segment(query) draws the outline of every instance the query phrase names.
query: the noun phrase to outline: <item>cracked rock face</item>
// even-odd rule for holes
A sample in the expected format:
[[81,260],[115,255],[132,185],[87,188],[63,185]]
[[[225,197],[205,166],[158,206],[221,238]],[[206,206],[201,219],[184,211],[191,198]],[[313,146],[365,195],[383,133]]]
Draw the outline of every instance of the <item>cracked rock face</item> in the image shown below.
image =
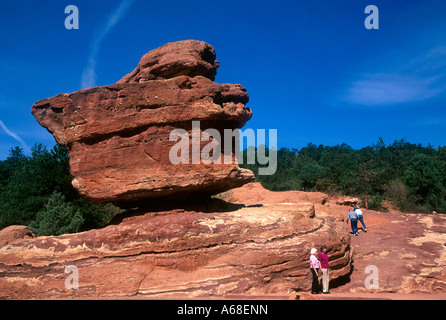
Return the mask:
[[[70,159],[70,170],[73,177],[73,185],[84,197],[95,203],[124,203],[165,196],[179,197],[195,193],[206,193],[213,194],[233,188],[254,180],[254,176],[251,171],[239,168],[235,160],[229,164],[206,163],[172,164],[168,151],[178,142],[169,140],[169,134],[176,129],[186,130],[191,138],[192,121],[200,121],[200,133],[209,128],[217,129],[223,138],[223,130],[241,128],[252,116],[251,110],[244,106],[250,98],[242,85],[220,84],[213,81],[219,65],[213,47],[202,41],[187,40],[167,44],[144,55],[135,70],[113,85],[85,89],[69,94],[62,94],[36,102],[31,111],[37,121],[53,135],[58,143],[68,148]],[[201,149],[206,144],[201,141]]]

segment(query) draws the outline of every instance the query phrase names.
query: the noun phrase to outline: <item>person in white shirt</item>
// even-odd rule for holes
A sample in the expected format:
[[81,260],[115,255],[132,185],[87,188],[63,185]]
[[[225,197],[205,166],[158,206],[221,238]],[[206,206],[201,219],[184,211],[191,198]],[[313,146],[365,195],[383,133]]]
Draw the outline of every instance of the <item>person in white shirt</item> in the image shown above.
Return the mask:
[[363,215],[363,213],[361,209],[357,206],[356,207],[355,205],[354,210],[358,217],[358,219],[361,223],[363,227],[364,232],[367,232],[367,228],[364,222]]
[[312,285],[312,289],[311,293],[314,294],[319,294],[319,282],[318,277],[319,273],[320,263],[317,257],[316,256],[317,250],[316,248],[312,248],[310,252],[310,269],[312,273],[313,278]]

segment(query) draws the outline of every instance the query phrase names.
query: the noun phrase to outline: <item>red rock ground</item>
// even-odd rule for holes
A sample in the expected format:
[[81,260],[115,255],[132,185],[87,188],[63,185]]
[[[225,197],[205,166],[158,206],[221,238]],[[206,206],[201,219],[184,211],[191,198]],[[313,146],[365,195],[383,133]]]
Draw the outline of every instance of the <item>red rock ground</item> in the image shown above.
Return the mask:
[[[283,295],[282,299],[325,300],[344,299],[351,300],[446,300],[446,217],[442,215],[408,214],[399,212],[384,213],[368,210],[364,210],[365,223],[368,229],[367,233],[360,229],[360,235],[351,239],[354,253],[354,269],[348,283],[330,289],[331,295],[312,295],[308,293],[298,293],[295,297]],[[378,269],[379,289],[369,289],[365,288],[365,282],[370,273],[365,273],[365,268],[370,265],[375,265]]]
[[[341,283],[331,283],[331,295],[312,295],[306,291],[293,292],[276,290],[272,293],[232,294],[228,293],[217,296],[208,296],[212,299],[261,299],[276,300],[299,299],[303,300],[364,299],[437,299],[446,300],[446,215],[409,214],[398,212],[383,213],[370,210],[363,210],[368,231],[366,234],[361,228],[358,237],[351,237],[351,251],[353,251],[353,270],[347,280]],[[337,204],[337,200],[320,193],[308,193],[296,191],[282,192],[273,192],[266,190],[258,183],[252,183],[240,188],[232,190],[220,195],[221,199],[233,204],[242,203],[248,206],[255,206],[246,208],[250,210],[259,209],[254,205],[261,202],[265,210],[277,211],[277,208],[298,203],[309,203],[314,205],[314,215],[316,219],[331,216],[343,223],[349,207]],[[378,273],[378,289],[367,289],[365,282],[370,274],[365,272],[368,266],[376,266]],[[117,295],[100,296],[104,299],[124,298],[135,299],[150,299],[150,295]],[[350,232],[350,226],[344,223],[344,227]],[[318,241],[308,236],[306,241]],[[88,299],[88,296],[79,296],[78,298]]]
[[[232,296],[227,298],[246,299],[250,298],[275,300],[280,299],[324,300],[446,300],[446,216],[442,215],[409,214],[398,212],[383,213],[370,210],[363,210],[366,225],[368,229],[367,233],[360,228],[360,235],[351,239],[354,253],[354,268],[349,282],[330,289],[331,295],[315,295],[305,292],[299,292],[295,294],[274,295],[253,297],[245,296]],[[375,265],[378,269],[378,289],[369,289],[365,288],[365,282],[370,273],[365,273],[365,268],[370,265]],[[338,207],[334,210],[341,214],[342,211],[348,212],[348,207]],[[351,231],[350,226],[345,226]]]
[[[359,222],[360,231],[357,237],[351,236],[352,249],[354,254],[353,271],[348,282],[330,289],[331,295],[312,295],[306,292],[300,292],[290,295],[285,294],[265,297],[257,296],[258,299],[394,299],[446,299],[446,215],[409,214],[400,212],[391,212],[385,213],[363,209],[365,223],[368,229],[367,233],[362,230],[362,226]],[[237,189],[235,198],[228,200],[233,201],[242,196],[244,201],[271,201],[283,202],[300,199],[315,203],[316,216],[330,215],[345,220],[349,206],[338,205],[341,199],[337,198],[327,198],[324,202],[324,194],[295,191],[281,192],[272,192],[265,190],[256,182]],[[376,266],[378,271],[378,289],[369,289],[365,288],[365,282],[370,273],[365,273],[366,267],[371,265]],[[345,224],[346,229],[351,232],[350,225]],[[245,190],[246,194],[241,193],[240,189]],[[238,298],[248,298],[243,295]]]
[[[446,299],[446,217],[442,215],[408,214],[399,212],[382,213],[369,210],[365,210],[364,218],[368,229],[367,234],[360,228],[360,235],[351,239],[354,253],[354,270],[348,283],[331,290],[334,296],[396,299]],[[368,265],[375,265],[378,269],[379,289],[367,289],[364,284],[369,274],[364,272]]]

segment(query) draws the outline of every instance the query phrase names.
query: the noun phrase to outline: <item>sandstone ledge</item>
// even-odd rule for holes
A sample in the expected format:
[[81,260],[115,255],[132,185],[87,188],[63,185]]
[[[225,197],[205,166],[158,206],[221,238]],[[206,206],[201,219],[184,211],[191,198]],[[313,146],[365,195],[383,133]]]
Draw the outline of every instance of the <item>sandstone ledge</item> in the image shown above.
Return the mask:
[[[67,298],[128,297],[137,295],[150,298],[160,297],[175,298],[216,297],[233,294],[260,294],[291,293],[310,289],[311,277],[308,264],[309,252],[312,247],[328,246],[331,268],[331,279],[335,280],[347,276],[351,271],[350,236],[343,225],[336,219],[328,216],[318,217],[311,202],[297,202],[293,203],[257,204],[233,206],[221,212],[207,212],[184,210],[157,211],[126,218],[119,224],[81,233],[51,237],[42,237],[16,242],[0,249],[0,297],[4,299],[31,298]],[[69,274],[64,271],[70,265],[77,266],[79,273],[79,289],[66,289],[65,282]]]

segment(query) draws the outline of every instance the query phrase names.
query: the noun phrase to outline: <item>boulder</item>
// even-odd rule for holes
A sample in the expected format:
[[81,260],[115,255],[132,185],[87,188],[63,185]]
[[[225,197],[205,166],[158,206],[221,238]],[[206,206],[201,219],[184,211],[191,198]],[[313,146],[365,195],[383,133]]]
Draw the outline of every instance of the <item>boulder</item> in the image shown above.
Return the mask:
[[205,42],[201,41],[181,41],[170,43],[149,52],[143,56],[135,70],[121,79],[118,83],[138,83],[145,82],[156,79],[168,79],[182,75],[186,75],[190,77],[201,76],[214,80],[219,66],[214,48]]
[[[0,299],[128,297],[137,295],[150,298],[177,298],[288,293],[310,290],[312,277],[309,268],[310,249],[324,245],[328,248],[331,281],[336,282],[349,276],[352,270],[350,236],[342,222],[328,215],[319,215],[315,208],[324,207],[328,195],[317,193],[289,192],[279,193],[267,191],[259,184],[247,184],[255,179],[251,171],[239,168],[234,155],[235,145],[224,150],[226,129],[235,130],[243,127],[251,117],[251,110],[246,107],[249,97],[243,85],[220,84],[213,82],[219,65],[213,48],[205,42],[190,40],[167,44],[144,55],[135,69],[115,84],[87,89],[42,100],[33,104],[32,113],[38,122],[54,135],[57,142],[68,149],[74,187],[86,198],[95,203],[110,202],[135,208],[115,218],[110,226],[80,233],[22,239],[0,249]],[[209,131],[220,133],[221,153],[212,155],[212,159],[230,158],[229,162],[195,160],[197,148],[193,138]],[[172,160],[172,149],[177,156],[178,137],[171,139],[173,132],[180,132],[180,142],[185,137],[187,149],[193,151],[176,164]],[[211,140],[198,139],[199,155],[215,136]],[[218,194],[215,198],[196,198],[194,194]]]
[[342,198],[337,200],[336,203],[337,204],[339,205],[350,206],[356,205],[359,201],[359,199],[355,197],[345,197],[347,198]]
[[26,226],[18,225],[12,225],[0,230],[0,248],[13,243],[19,240],[23,239],[27,239],[35,237],[34,233]]
[[248,205],[253,205],[260,204],[264,205],[269,204],[280,204],[278,203],[293,205],[298,205],[298,203],[311,203],[315,205],[322,205],[326,203],[329,197],[327,194],[320,192],[288,191],[284,191],[276,192],[265,189],[260,182],[254,182],[245,185],[242,187],[228,191],[219,195],[222,198],[233,203],[242,203]]
[[240,129],[252,116],[251,110],[245,106],[250,98],[242,85],[220,84],[213,82],[218,65],[213,47],[202,41],[187,40],[167,44],[144,55],[135,70],[114,84],[86,89],[41,100],[34,104],[31,111],[37,121],[51,133],[59,144],[67,147],[70,157],[70,171],[73,178],[73,186],[87,199],[95,203],[132,203],[152,198],[168,197],[181,198],[194,193],[215,194],[253,181],[255,177],[250,170],[239,168],[233,156],[235,146],[230,150],[221,149],[223,153],[230,156],[234,161],[217,163],[194,162],[191,153],[184,158],[190,160],[177,164],[171,162],[170,151],[178,142],[176,137],[169,137],[176,130],[184,130],[189,136],[189,150],[200,152],[208,142],[198,141],[199,149],[192,148],[192,137],[193,121],[199,121],[199,134],[210,128],[218,130],[222,136],[221,146],[224,146],[224,129]]

